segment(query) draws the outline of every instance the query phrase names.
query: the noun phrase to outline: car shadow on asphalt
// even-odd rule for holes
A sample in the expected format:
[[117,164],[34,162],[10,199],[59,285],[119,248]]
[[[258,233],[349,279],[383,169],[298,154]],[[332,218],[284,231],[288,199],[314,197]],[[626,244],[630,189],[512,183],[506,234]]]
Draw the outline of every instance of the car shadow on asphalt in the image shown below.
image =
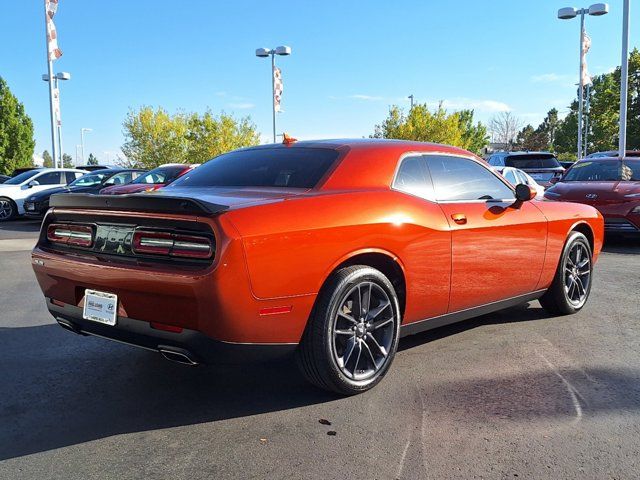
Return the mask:
[[[92,337],[75,336],[56,325],[17,328],[0,328],[0,377],[4,391],[0,398],[0,461],[122,434],[206,423],[279,411],[334,401],[338,397],[317,389],[303,381],[292,361],[251,365],[192,367],[173,364],[152,353]],[[481,418],[498,416],[514,419],[569,417],[576,414],[561,380],[550,370],[523,373],[510,377],[463,380],[430,385],[429,407]],[[607,412],[640,408],[640,381],[638,371],[600,369],[586,372],[578,369],[562,372],[578,386],[586,376],[599,382],[600,388],[580,388],[587,412]],[[515,307],[501,312],[403,339],[401,350],[486,324],[536,320],[547,316],[540,308]]]
[[640,254],[640,235],[636,236],[623,236],[609,235],[605,237],[604,247],[602,251],[608,253],[636,254]]

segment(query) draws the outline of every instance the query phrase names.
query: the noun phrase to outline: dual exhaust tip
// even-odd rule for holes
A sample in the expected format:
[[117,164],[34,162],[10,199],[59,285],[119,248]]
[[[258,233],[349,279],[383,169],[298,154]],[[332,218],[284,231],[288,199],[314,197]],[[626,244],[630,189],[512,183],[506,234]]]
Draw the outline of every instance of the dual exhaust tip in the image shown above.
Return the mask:
[[[194,355],[186,349],[171,346],[159,345],[156,350],[166,359],[173,362],[191,366],[197,366],[199,363]],[[87,333],[83,332],[77,325],[70,321],[57,316],[56,320],[60,326],[76,334],[83,335],[87,335]]]

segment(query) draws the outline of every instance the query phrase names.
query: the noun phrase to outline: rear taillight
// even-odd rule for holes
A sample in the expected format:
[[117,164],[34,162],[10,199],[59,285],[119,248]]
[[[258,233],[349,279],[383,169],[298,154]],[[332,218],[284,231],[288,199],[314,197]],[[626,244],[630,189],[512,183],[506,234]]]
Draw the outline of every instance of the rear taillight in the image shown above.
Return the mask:
[[52,224],[47,227],[47,238],[50,242],[54,243],[88,248],[92,246],[94,241],[94,231],[92,226],[85,225],[63,224]]
[[180,234],[176,233],[149,231],[145,230],[137,230],[134,234],[132,243],[134,253],[141,254],[148,254],[165,255],[179,257],[205,259],[211,257],[213,249],[211,240],[206,237]]

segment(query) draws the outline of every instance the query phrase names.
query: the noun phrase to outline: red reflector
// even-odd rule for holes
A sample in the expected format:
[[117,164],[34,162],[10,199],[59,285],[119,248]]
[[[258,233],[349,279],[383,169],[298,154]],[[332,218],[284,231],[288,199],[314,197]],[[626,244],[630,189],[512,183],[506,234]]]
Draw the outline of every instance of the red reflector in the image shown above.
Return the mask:
[[259,310],[259,314],[260,316],[280,314],[290,313],[292,310],[292,306],[281,306],[277,307],[271,307],[263,308]]
[[170,325],[155,322],[151,322],[150,325],[152,328],[169,332],[176,333],[181,333],[184,329],[181,327]]
[[94,236],[93,227],[88,225],[60,224],[50,224],[47,228],[47,238],[50,242],[67,245],[85,247],[87,248],[93,246]]

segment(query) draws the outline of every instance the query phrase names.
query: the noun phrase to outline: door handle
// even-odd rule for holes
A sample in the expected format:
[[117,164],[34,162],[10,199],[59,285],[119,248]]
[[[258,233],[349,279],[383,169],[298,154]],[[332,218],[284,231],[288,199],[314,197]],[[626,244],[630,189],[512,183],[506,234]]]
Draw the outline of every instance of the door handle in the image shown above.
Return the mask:
[[451,215],[451,217],[456,224],[463,225],[467,223],[467,218],[465,214],[461,213],[456,213]]

